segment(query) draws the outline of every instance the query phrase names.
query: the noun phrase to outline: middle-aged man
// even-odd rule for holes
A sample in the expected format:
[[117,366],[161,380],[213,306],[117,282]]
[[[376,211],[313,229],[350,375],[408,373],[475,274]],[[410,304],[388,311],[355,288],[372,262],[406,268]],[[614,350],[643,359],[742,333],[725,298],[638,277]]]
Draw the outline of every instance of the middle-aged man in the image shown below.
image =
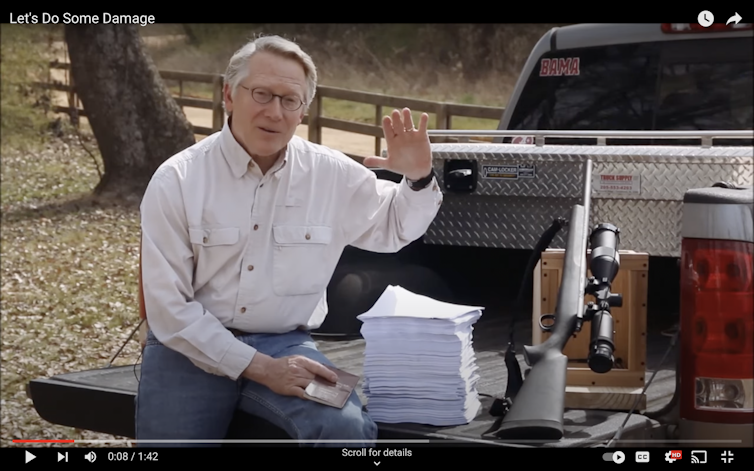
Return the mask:
[[[228,118],[223,129],[167,160],[154,174],[142,201],[142,274],[144,302],[149,325],[136,404],[136,432],[137,440],[223,440],[236,409],[265,418],[299,440],[355,440],[334,445],[373,446],[378,428],[365,412],[355,392],[342,410],[302,398],[306,387],[317,374],[334,382],[336,376],[322,364],[333,365],[318,351],[308,331],[319,327],[327,314],[325,292],[345,245],[378,252],[396,252],[425,233],[443,199],[434,178],[425,113],[416,130],[408,108],[382,120],[388,151],[388,158],[368,157],[362,166],[342,153],[294,136],[316,91],[317,77],[312,59],[292,42],[275,36],[259,38],[240,48],[230,60],[225,77],[224,102]],[[378,179],[366,166],[387,168],[406,177],[399,184]]]

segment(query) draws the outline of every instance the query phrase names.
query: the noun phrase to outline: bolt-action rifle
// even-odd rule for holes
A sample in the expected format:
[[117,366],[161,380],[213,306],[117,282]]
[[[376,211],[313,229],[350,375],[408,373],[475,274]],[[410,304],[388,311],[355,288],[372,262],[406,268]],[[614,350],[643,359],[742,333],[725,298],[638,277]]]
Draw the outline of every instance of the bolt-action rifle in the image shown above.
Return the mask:
[[[600,373],[610,372],[614,363],[614,337],[611,307],[622,307],[622,296],[611,292],[611,285],[619,270],[619,229],[611,224],[600,224],[589,230],[592,168],[592,160],[585,162],[583,202],[572,207],[564,258],[564,265],[555,314],[544,314],[540,320],[541,330],[552,333],[547,340],[536,346],[524,346],[524,359],[531,368],[524,380],[509,344],[506,360],[509,375],[506,397],[495,401],[493,415],[503,416],[494,434],[500,438],[514,440],[560,440],[563,436],[563,421],[568,362],[563,350],[573,334],[580,331],[584,323],[591,321],[591,337],[588,355],[588,364],[591,370]],[[551,240],[558,228],[556,222],[545,236]],[[587,279],[587,251],[590,244],[589,265],[592,276]],[[594,296],[595,302],[584,303],[584,295]],[[550,320],[552,324],[544,325],[543,320]]]

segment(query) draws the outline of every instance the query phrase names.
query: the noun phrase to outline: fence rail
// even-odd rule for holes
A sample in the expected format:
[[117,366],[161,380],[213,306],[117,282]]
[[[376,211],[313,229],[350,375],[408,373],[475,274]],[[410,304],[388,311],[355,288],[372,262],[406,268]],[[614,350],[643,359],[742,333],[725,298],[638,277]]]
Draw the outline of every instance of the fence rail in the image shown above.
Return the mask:
[[[503,116],[504,108],[461,104],[433,101],[325,86],[319,85],[317,89],[316,96],[302,122],[308,126],[308,139],[315,143],[322,143],[322,128],[328,128],[373,137],[375,140],[374,155],[381,155],[383,133],[381,122],[383,114],[383,107],[396,108],[408,107],[414,111],[425,112],[434,117],[434,129],[443,130],[453,130],[453,117],[461,117],[483,119],[498,121]],[[170,70],[158,70],[164,81],[177,82],[179,92],[172,96],[180,107],[212,110],[212,127],[193,125],[195,134],[205,136],[209,135],[221,129],[225,120],[222,98],[223,75]],[[371,124],[323,116],[322,98],[341,100],[375,106],[374,122]],[[42,87],[68,93],[68,107],[56,105],[52,110],[71,115],[86,116],[86,112],[81,107],[73,83],[50,82],[36,84]],[[212,85],[213,99],[208,99],[183,96],[185,83],[199,83]],[[70,70],[70,64],[53,60],[50,64],[51,69]],[[433,142],[445,142],[458,140],[458,138],[442,137],[431,137]],[[349,154],[353,158],[361,161],[364,156]]]

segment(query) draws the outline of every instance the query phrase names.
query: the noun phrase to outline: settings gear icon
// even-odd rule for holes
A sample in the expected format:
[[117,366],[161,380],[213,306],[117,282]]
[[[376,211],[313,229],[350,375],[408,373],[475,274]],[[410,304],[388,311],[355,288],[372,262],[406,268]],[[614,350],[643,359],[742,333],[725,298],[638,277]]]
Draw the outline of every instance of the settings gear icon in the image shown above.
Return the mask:
[[665,460],[670,463],[672,463],[677,459],[672,457],[672,451],[668,451],[665,455]]

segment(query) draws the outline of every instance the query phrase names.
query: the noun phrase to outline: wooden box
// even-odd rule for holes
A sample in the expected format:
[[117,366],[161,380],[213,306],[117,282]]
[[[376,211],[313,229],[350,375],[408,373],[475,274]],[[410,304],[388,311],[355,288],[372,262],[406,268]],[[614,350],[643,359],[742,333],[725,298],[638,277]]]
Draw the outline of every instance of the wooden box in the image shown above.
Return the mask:
[[[645,383],[646,363],[646,338],[648,254],[620,250],[620,270],[613,282],[611,292],[623,295],[623,306],[610,308],[614,321],[615,365],[610,372],[602,374],[591,371],[586,362],[589,350],[591,322],[584,322],[582,329],[569,340],[563,352],[569,359],[567,378],[566,408],[593,409],[629,410],[634,406],[637,396],[640,396],[636,411],[646,409],[646,397],[641,392]],[[542,254],[541,259],[534,272],[533,291],[532,341],[535,345],[544,342],[549,336],[550,332],[543,332],[539,324],[541,314],[555,314],[558,292],[562,275],[564,249],[548,249]],[[595,301],[594,297],[585,295],[584,302]],[[591,276],[589,269],[586,276]]]

